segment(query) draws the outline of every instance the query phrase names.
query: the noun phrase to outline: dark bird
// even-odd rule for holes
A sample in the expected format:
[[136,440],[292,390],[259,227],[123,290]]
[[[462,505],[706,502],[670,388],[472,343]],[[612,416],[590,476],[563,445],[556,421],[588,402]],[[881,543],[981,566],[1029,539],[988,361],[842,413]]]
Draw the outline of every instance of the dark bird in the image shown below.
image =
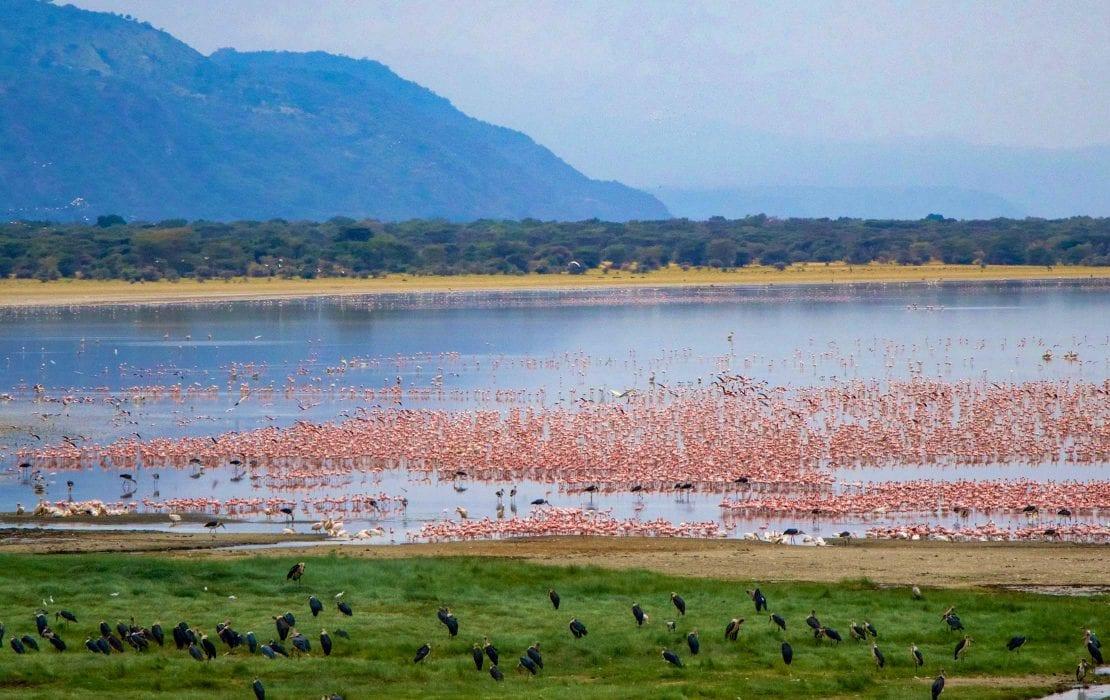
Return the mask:
[[61,610],[56,613],[56,619],[59,617],[69,622],[77,623],[77,619],[75,615],[71,612],[67,610]]
[[631,609],[635,620],[638,626],[642,626],[649,616],[646,614],[638,603],[634,603]]
[[298,632],[292,636],[290,641],[295,649],[303,654],[306,654],[310,652],[310,640],[302,634]]
[[820,622],[816,616],[815,611],[811,610],[811,614],[805,619],[806,624],[816,632],[820,630],[822,626],[821,626]]
[[965,630],[959,617],[956,614],[952,613],[945,616],[944,619],[951,631]]
[[954,650],[954,659],[958,661],[962,655],[965,655],[967,650],[971,644],[971,637],[966,636],[958,642]]
[[526,655],[536,664],[538,668],[543,669],[544,667],[542,656],[539,650],[539,642],[534,642],[526,651]]
[[915,644],[911,644],[910,650],[916,667],[919,668],[924,665],[924,661],[922,653],[919,648]]
[[755,606],[757,613],[768,609],[767,601],[764,595],[759,588],[753,589],[755,590],[746,591],[749,596],[752,600]]
[[674,592],[671,592],[670,597],[671,601],[683,617],[685,614],[686,608],[686,604],[683,598],[678,595]]
[[431,646],[426,643],[417,650],[414,659],[414,663],[418,663],[422,661],[429,655],[431,651]]
[[268,646],[277,654],[287,658],[290,656],[283,645],[277,641],[272,639],[268,641]]
[[931,696],[932,700],[938,700],[944,689],[945,683],[945,674],[943,670],[941,672],[931,685]]
[[1025,636],[1014,636],[1008,641],[1006,646],[1009,651],[1014,651],[1019,649],[1026,643],[1027,639]]
[[101,653],[105,655],[111,655],[111,647],[104,638],[98,638],[94,643],[97,650]]
[[873,624],[865,620],[863,624],[866,630],[873,638],[877,638],[877,631]]
[[665,649],[662,652],[662,656],[664,660],[673,665],[680,668],[684,666],[680,658],[672,651]]
[[278,510],[289,518],[290,522],[293,522],[293,518],[294,512],[292,508],[288,507],[283,507]]
[[263,644],[258,650],[266,657],[270,659],[276,659],[276,654],[272,648],[268,645]]
[[150,635],[159,646],[164,646],[164,640],[165,638],[163,628],[159,623],[156,623],[150,627]]
[[820,634],[832,640],[838,644],[842,641],[842,638],[838,631],[832,628],[822,627],[819,631]]
[[296,623],[295,617],[292,612],[287,611],[282,617],[284,618],[290,627],[295,627]]
[[299,581],[305,572],[305,562],[298,562],[291,567],[287,574],[286,580]]
[[698,655],[700,648],[700,643],[697,630],[693,629],[686,637],[688,646],[692,655]]
[[550,505],[546,499],[542,498],[537,498],[530,502],[530,504],[535,506],[544,505]]
[[353,616],[353,611],[349,604],[344,601],[339,601],[337,604],[338,609],[343,615],[348,616]]
[[332,641],[325,629],[321,629],[320,634],[320,641],[321,647],[325,656],[329,656],[333,647]]
[[490,660],[491,664],[497,665],[499,661],[499,654],[497,649],[493,646],[488,637],[483,638],[483,650]]
[[112,634],[111,627],[104,621],[99,622],[99,630],[102,636],[106,637]]
[[451,637],[455,637],[458,635],[459,625],[457,618],[452,614],[448,614],[444,621],[444,623],[448,630]]
[[265,700],[265,690],[263,685],[261,681],[256,678],[252,684],[252,689],[257,700]]
[[103,636],[102,639],[106,641],[110,646],[114,650],[118,653],[124,653],[124,648],[122,643],[116,636],[109,634]]
[[558,593],[553,589],[549,589],[548,596],[555,610],[559,609],[561,599]]
[[1095,633],[1094,633],[1089,629],[1085,629],[1084,638],[1084,643],[1093,643],[1097,648],[1101,649],[1101,642]]
[[205,522],[204,527],[208,529],[214,536],[216,529],[221,528],[226,526],[222,522],[215,520]]
[[195,644],[190,644],[188,651],[189,651],[190,656],[199,662],[205,661],[206,657],[205,653]]
[[248,631],[245,637],[249,652],[253,654],[257,651],[258,647],[258,643],[256,635],[252,631]]
[[36,640],[32,637],[28,635],[23,635],[20,639],[23,643],[25,647],[29,648],[35,651],[39,651],[40,649]]
[[217,651],[215,646],[206,635],[201,635],[200,643],[208,659],[214,659],[217,655]]
[[480,671],[483,666],[485,656],[481,646],[475,643],[472,648],[472,656],[476,669]]
[[876,644],[872,644],[871,652],[874,659],[877,665],[881,670],[885,665],[885,658],[881,651]]
[[[36,629],[41,636],[47,628],[47,619],[45,613],[40,612],[35,615]],[[0,625],[0,642],[2,642],[3,634],[4,630],[2,625]]]
[[534,676],[538,673],[538,668],[534,661],[527,656],[521,656],[518,663],[518,667],[526,670]]
[[67,646],[63,640],[59,637],[53,634],[46,637],[49,642],[58,652],[63,652],[67,650]]
[[308,601],[311,613],[313,617],[317,617],[319,613],[323,610],[323,605],[315,595],[311,595]]
[[22,641],[18,638],[14,636],[10,638],[9,642],[12,649],[16,654],[22,654],[26,653],[26,649]]
[[732,618],[729,622],[725,630],[725,641],[737,641],[744,619],[740,618]]
[[1104,662],[1103,656],[1097,639],[1088,639],[1086,645],[1088,652],[1092,658],[1096,665],[1102,665]]
[[588,635],[588,631],[585,625],[576,618],[573,618],[569,624],[569,628],[575,638],[578,639]]
[[290,630],[290,626],[287,620],[282,616],[274,616],[275,627],[279,637],[283,642],[287,637]]
[[350,637],[349,633],[344,629],[339,629],[334,630],[336,636],[346,639],[349,639]]
[[491,665],[489,669],[489,674],[495,681],[499,682],[503,680],[504,676],[500,669],[495,665]]
[[783,631],[787,630],[786,629],[786,622],[784,618],[777,614],[771,614],[769,619],[775,624]]
[[793,651],[791,645],[787,642],[783,641],[781,645],[781,652],[782,658],[785,664],[789,666],[792,662],[793,656]]
[[85,641],[85,646],[90,652],[95,653],[100,653],[100,649],[97,646],[91,639],[87,638]]

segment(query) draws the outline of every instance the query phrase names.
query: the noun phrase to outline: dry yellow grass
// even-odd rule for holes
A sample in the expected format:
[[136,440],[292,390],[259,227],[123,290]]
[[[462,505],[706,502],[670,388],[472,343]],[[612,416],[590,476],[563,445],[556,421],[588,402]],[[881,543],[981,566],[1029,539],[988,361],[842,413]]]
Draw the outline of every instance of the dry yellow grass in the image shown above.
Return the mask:
[[836,283],[919,283],[924,282],[1110,278],[1110,267],[1062,266],[1058,267],[946,265],[903,266],[886,264],[858,265],[811,263],[794,265],[782,271],[761,265],[731,271],[671,268],[645,273],[590,271],[581,275],[568,274],[423,276],[394,275],[373,279],[334,278],[309,280],[297,279],[241,278],[228,281],[194,281],[130,283],[119,281],[63,280],[43,283],[31,280],[0,280],[0,306],[29,306],[98,304],[173,303],[227,300],[272,299],[385,293],[541,289],[587,289],[650,286],[666,287],[709,285],[780,285]]

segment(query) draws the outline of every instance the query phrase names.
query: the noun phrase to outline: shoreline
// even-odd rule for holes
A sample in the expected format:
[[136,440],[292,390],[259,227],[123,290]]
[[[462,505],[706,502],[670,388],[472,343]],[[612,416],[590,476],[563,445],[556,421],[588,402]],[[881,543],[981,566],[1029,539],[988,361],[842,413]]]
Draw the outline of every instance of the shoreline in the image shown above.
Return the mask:
[[1069,281],[1110,279],[1110,267],[1064,266],[1060,267],[949,265],[902,266],[893,264],[849,265],[842,263],[810,263],[793,265],[781,271],[771,267],[754,266],[733,270],[667,268],[645,273],[589,271],[580,275],[558,274],[425,276],[397,274],[367,279],[333,278],[314,279],[238,278],[230,280],[187,280],[131,283],[119,280],[60,280],[47,282],[9,279],[0,280],[0,308],[16,309],[75,306],[189,304],[234,301],[259,301],[371,295],[531,291],[575,291],[650,288],[747,287],[846,284],[930,284],[958,282]]
[[1110,578],[1110,546],[1066,543],[968,543],[859,540],[827,547],[784,546],[735,540],[625,537],[560,537],[426,543],[337,543],[315,534],[171,532],[136,529],[93,530],[0,528],[0,554],[75,554],[105,552],[194,557],[239,558],[257,556],[338,556],[346,559],[493,558],[561,566],[597,566],[609,570],[647,570],[670,575],[745,580],[833,582],[864,577],[875,586],[900,586],[918,583],[947,588],[999,588],[1060,595],[1107,595]]

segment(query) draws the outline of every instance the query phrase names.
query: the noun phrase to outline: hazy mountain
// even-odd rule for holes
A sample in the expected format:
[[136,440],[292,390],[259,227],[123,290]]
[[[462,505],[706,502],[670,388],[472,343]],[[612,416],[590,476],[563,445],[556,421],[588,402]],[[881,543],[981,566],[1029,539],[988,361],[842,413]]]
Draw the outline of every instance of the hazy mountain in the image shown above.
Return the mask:
[[118,213],[130,218],[324,218],[340,215],[401,219],[414,217],[583,219],[595,217],[612,220],[664,218],[668,212],[655,197],[617,183],[591,180],[521,133],[472,119],[435,94],[401,78],[380,63],[320,53],[240,53],[226,49],[206,57],[166,33],[131,19],[29,0],[0,0],[0,216],[59,219],[81,214]]
[[986,192],[949,187],[880,187],[754,186],[741,188],[699,189],[659,188],[652,191],[675,216],[703,220],[713,216],[736,218],[759,213],[781,217],[815,218],[843,216],[872,219],[920,219],[931,213],[940,213],[950,218],[964,219],[1019,218],[1025,215],[1021,208],[1002,197]]

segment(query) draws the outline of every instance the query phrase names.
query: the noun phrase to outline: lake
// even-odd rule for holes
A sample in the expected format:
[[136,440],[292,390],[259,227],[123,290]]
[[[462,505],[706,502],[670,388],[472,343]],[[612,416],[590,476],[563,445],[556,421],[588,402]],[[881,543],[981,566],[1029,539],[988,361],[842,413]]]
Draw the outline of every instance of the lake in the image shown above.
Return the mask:
[[[663,385],[680,390],[707,386],[722,373],[737,373],[771,387],[813,387],[859,380],[935,379],[946,382],[1105,382],[1110,374],[1110,283],[1091,281],[970,284],[851,285],[760,288],[723,287],[634,290],[388,295],[279,301],[0,310],[0,466],[0,509],[68,498],[67,480],[73,480],[73,499],[121,500],[121,470],[91,465],[79,472],[44,473],[38,482],[18,466],[17,450],[72,440],[102,444],[124,437],[205,436],[269,426],[344,420],[362,408],[392,411],[425,408],[459,412],[520,407],[548,408],[619,402],[617,395]],[[314,487],[313,496],[379,492],[408,498],[407,510],[347,521],[383,526],[397,542],[425,523],[468,509],[471,518],[495,515],[495,490],[507,484],[452,480],[389,470],[337,477]],[[554,485],[521,479],[518,509],[549,491],[552,504],[609,510],[617,517],[721,521],[741,531],[794,524],[794,519],[723,519],[718,492],[579,495]],[[1076,465],[1062,461],[1037,464],[983,464],[957,469],[910,464],[852,470],[845,481],[969,478],[1108,479],[1107,463]],[[200,476],[183,469],[160,469],[157,482],[139,470],[136,490],[126,501],[165,496],[286,497],[289,490],[269,491],[265,479],[246,479],[232,466],[208,466]],[[832,518],[804,525],[809,533],[863,532],[875,518]],[[281,529],[281,519],[254,518],[233,527],[261,530]]]

